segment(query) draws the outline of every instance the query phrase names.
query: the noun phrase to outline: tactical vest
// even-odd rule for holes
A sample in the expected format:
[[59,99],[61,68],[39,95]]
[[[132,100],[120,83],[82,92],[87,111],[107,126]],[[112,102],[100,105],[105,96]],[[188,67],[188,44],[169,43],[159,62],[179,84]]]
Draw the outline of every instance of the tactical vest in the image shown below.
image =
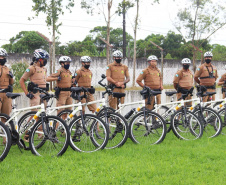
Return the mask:
[[92,72],[90,70],[86,71],[84,71],[81,69],[80,71],[81,75],[78,80],[78,82],[77,82],[79,87],[81,87],[90,88],[91,86],[92,76]]
[[46,72],[47,72],[46,68],[42,68],[38,66],[34,65],[33,68],[34,66],[34,70],[35,70],[33,75],[31,77],[30,75],[30,80],[36,84],[38,84],[38,87],[45,88],[46,88],[46,79],[47,75]]
[[186,89],[190,89],[193,85],[193,76],[191,72],[192,71],[185,71],[181,70],[180,72],[182,73],[182,77],[179,81],[179,83],[178,83],[181,88]]
[[60,70],[60,75],[58,75],[62,78],[61,79],[60,81],[57,81],[57,87],[64,88],[70,88],[72,84],[72,76],[70,71],[69,70],[65,71],[67,70],[58,69]]
[[111,65],[110,67],[111,73],[111,77],[114,81],[119,82],[124,82],[125,78],[125,67],[124,65],[120,65],[116,66],[117,65]]
[[[216,71],[216,67],[211,65],[211,67],[210,65],[207,70],[207,67],[203,64],[204,65],[202,71],[201,75],[200,76],[200,85],[209,86],[213,86],[216,80],[215,79]],[[212,72],[212,77],[211,75]]]
[[144,79],[144,85],[150,87],[152,89],[160,89],[160,72],[157,68],[153,69],[151,69],[148,67],[147,69],[146,67],[147,73]]
[[9,71],[8,67],[4,66],[0,66],[0,87],[1,89],[5,89],[9,87],[7,86],[10,85],[9,82],[10,77],[8,76],[9,72]]

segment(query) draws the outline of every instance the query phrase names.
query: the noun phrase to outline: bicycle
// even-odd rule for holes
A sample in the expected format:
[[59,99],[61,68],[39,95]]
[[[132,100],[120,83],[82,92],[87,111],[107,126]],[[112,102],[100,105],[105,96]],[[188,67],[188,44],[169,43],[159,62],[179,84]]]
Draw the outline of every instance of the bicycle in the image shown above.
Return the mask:
[[[113,88],[102,83],[102,81],[107,77],[104,75],[102,75],[102,79],[98,82],[101,86],[105,88],[106,91],[104,93],[112,96],[118,98],[119,103],[118,107],[120,108],[117,110],[115,110],[110,107],[106,107],[106,112],[114,112],[122,114],[121,113],[122,109],[127,106],[136,104],[140,104],[138,108],[134,109],[132,109],[124,116],[126,120],[130,123],[129,126],[129,135],[133,142],[136,143],[143,143],[145,142],[151,144],[156,144],[160,143],[164,140],[166,133],[166,125],[164,121],[160,115],[149,110],[144,108],[145,106],[145,100],[144,96],[146,96],[151,93],[154,95],[161,93],[162,92],[156,92],[152,91],[147,88],[144,89],[141,93],[144,99],[141,101],[123,104],[121,104],[120,98],[124,97],[126,95],[123,93],[114,93],[112,92]],[[103,109],[101,104],[97,109],[98,115],[104,114],[103,113]]]
[[10,132],[8,128],[4,123],[0,121],[0,161],[3,161],[5,159],[9,152],[11,147],[11,136]]
[[[203,133],[203,127],[198,118],[194,113],[188,110],[187,109],[185,102],[186,97],[190,94],[192,95],[192,94],[194,87],[192,87],[192,88],[188,90],[184,89],[180,92],[182,93],[181,98],[178,99],[178,101],[181,100],[179,105],[177,106],[177,110],[171,117],[171,127],[173,132],[177,138],[185,140],[194,140],[202,137]],[[186,101],[190,101],[192,100],[188,100]]]
[[[12,136],[12,144],[17,144],[21,148],[26,150],[31,149],[32,153],[39,156],[42,155],[56,155],[58,156],[63,155],[67,148],[69,143],[69,131],[67,126],[64,121],[56,116],[46,116],[43,100],[48,97],[45,93],[40,95],[41,99],[41,105],[19,109],[16,108],[15,99],[20,96],[20,94],[14,93],[6,93],[7,97],[13,100],[13,106],[12,112],[10,116],[4,114],[0,114],[0,119],[4,118],[6,120],[5,125],[9,126]],[[23,125],[24,126],[20,125],[20,129],[18,123],[21,123],[22,116],[18,122],[18,115],[22,112],[27,111],[32,109],[38,109],[32,118]],[[30,131],[29,138],[29,147],[27,147],[21,137],[26,131]],[[60,137],[60,133],[64,132],[64,137]],[[41,90],[40,88],[36,88],[37,90]]]
[[[210,138],[218,136],[221,132],[222,128],[222,122],[221,118],[217,112],[213,109],[204,105],[207,104],[203,102],[202,99],[205,96],[211,96],[217,93],[215,92],[206,92],[207,89],[203,86],[196,86],[197,90],[198,91],[197,96],[199,99],[198,103],[195,104],[195,106],[190,107],[190,110],[193,110],[193,112],[199,119],[203,126],[204,131],[205,135]],[[208,101],[207,103],[209,103]]]

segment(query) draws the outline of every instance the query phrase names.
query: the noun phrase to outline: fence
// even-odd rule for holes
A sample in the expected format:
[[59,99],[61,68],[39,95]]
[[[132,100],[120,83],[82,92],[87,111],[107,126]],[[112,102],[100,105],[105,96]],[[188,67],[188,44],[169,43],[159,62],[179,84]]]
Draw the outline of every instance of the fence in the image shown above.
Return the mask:
[[[172,85],[173,79],[176,72],[182,67],[179,60],[164,59],[163,74],[163,84],[166,85]],[[107,62],[106,58],[100,57],[92,57],[93,61],[91,65],[90,69],[93,73],[93,77],[92,82],[93,86],[98,86],[98,82],[101,78],[101,74],[105,74],[106,72]],[[9,67],[12,63],[19,62],[25,62],[30,63],[32,60],[32,55],[28,54],[9,54],[7,65],[8,63]],[[136,70],[135,78],[136,77],[137,78],[143,69],[145,69],[148,65],[148,64],[145,59],[137,59]],[[133,68],[133,63],[132,59],[125,59],[122,63],[128,66],[131,79],[132,80],[128,83],[128,87],[132,86]],[[223,74],[225,73],[224,65],[226,64],[226,61],[215,61],[211,62],[217,67],[218,71],[218,75],[219,77]],[[70,69],[73,73],[78,69],[81,67],[81,63],[79,61],[80,57],[78,57],[72,56],[72,63]],[[161,66],[160,59],[157,66],[160,70],[161,68],[160,64]],[[56,70],[60,67],[58,62],[57,61],[56,64]],[[49,74],[49,62],[46,67],[47,67],[48,71],[48,76]],[[197,66],[199,66],[201,61],[197,61]],[[58,61],[58,60],[60,56],[56,56],[56,60]],[[190,69],[193,69],[193,66],[191,66]]]

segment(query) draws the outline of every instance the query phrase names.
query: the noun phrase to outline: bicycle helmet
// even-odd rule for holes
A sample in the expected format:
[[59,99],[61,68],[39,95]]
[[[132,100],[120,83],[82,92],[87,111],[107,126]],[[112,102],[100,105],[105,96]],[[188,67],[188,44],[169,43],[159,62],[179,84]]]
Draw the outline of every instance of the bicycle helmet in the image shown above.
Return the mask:
[[208,51],[204,54],[204,57],[213,57],[213,56],[212,52]]
[[82,56],[80,60],[80,62],[92,62],[92,59],[88,56]]
[[123,56],[122,52],[119,50],[117,50],[113,52],[113,57],[120,58],[124,57]]
[[0,48],[0,56],[5,57],[7,57],[8,56],[7,52],[4,48]]
[[183,59],[182,59],[181,63],[184,64],[191,64],[191,60],[189,58],[185,58]]
[[36,49],[34,52],[34,57],[37,59],[48,59],[49,57],[49,53],[46,51],[42,49]]
[[154,55],[152,55],[148,57],[147,60],[148,61],[154,60],[158,61],[158,58]]
[[59,63],[64,62],[71,62],[71,58],[67,56],[61,56],[59,59]]

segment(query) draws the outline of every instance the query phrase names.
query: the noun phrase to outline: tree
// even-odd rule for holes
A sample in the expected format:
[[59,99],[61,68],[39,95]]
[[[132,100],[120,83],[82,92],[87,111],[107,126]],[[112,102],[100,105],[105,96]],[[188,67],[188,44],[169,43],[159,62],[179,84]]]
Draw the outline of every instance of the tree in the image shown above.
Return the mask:
[[[81,7],[86,9],[87,11],[87,13],[91,13],[92,16],[93,14],[95,7],[99,10],[99,14],[101,12],[103,15],[107,26],[107,30],[106,41],[108,43],[110,44],[110,26],[111,18],[114,14],[111,15],[111,11],[113,0],[107,0],[107,15],[106,17],[104,6],[106,2],[106,0],[81,0]],[[110,49],[108,44],[106,46],[107,50],[106,54],[107,60],[107,64],[109,63],[110,59]]]
[[214,60],[219,61],[225,61],[226,55],[226,46],[217,44],[213,44],[212,47],[212,51]]
[[[226,24],[224,7],[221,5],[222,1],[215,1],[214,3],[210,0],[188,0],[184,3],[186,7],[184,9],[180,9],[177,15],[177,21],[173,22],[177,30],[183,35],[184,39],[192,40],[191,41],[191,43],[198,48],[202,45],[203,41],[209,39],[216,31],[220,29]],[[195,62],[197,55],[197,50],[193,49],[193,67],[194,71],[196,70],[196,66]]]
[[[46,14],[46,23],[48,27],[52,27],[52,41],[53,45],[52,47],[52,51],[53,59],[52,57],[53,65],[53,71],[55,71],[55,38],[56,38],[55,34],[56,32],[60,34],[59,28],[62,24],[63,23],[58,23],[59,19],[59,16],[64,14],[63,5],[64,4],[66,9],[68,9],[71,13],[71,9],[70,8],[74,6],[74,0],[37,0],[32,0],[34,4],[32,7],[32,11],[34,11],[38,17],[39,13],[43,13]],[[51,70],[50,73],[52,72]],[[65,2],[67,1],[67,3]]]
[[4,48],[9,52],[12,53],[33,53],[35,49],[42,48],[46,50],[48,47],[48,42],[46,41],[34,31],[21,31],[14,37],[10,38],[10,43],[2,46]]

